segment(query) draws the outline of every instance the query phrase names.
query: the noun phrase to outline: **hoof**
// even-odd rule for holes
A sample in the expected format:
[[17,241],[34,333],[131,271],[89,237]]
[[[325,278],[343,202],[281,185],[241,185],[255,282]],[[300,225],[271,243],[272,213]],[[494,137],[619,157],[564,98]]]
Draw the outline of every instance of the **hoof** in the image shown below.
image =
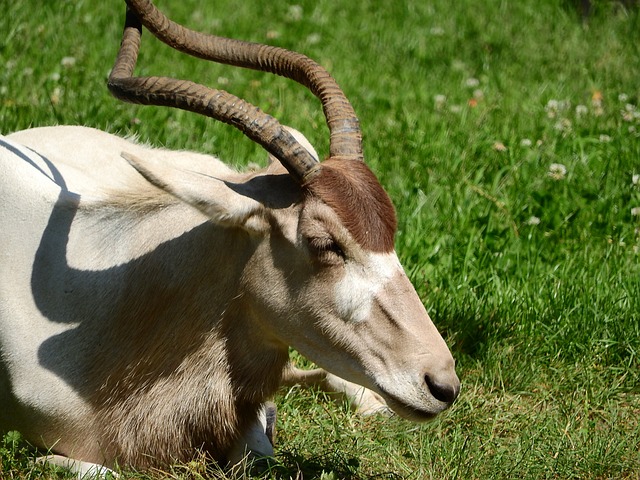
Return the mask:
[[270,442],[273,447],[275,447],[276,439],[276,431],[277,409],[275,403],[271,402],[267,402],[264,407],[265,409],[266,420],[266,424],[265,433]]

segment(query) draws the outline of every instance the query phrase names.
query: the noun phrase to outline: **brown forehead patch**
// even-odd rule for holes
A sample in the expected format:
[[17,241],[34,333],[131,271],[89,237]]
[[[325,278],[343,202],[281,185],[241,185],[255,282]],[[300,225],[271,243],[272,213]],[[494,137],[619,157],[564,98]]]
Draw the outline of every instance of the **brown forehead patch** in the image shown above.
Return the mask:
[[388,195],[383,189],[375,176],[363,161],[351,160],[344,160],[328,159],[322,163],[318,173],[305,185],[308,193],[317,197],[334,210],[347,229],[357,242],[365,249],[376,252],[391,252],[394,248],[394,237],[397,227],[397,222],[394,208]]

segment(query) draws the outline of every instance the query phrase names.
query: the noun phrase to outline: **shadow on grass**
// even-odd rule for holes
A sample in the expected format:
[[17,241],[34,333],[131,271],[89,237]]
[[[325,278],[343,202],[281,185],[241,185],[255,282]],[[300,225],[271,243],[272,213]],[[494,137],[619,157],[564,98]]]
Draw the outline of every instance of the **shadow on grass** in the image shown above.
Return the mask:
[[490,320],[480,317],[477,313],[471,312],[467,315],[460,312],[455,312],[451,313],[443,313],[442,318],[447,318],[446,322],[439,323],[439,330],[449,345],[454,356],[464,355],[473,358],[481,357],[484,353],[486,344],[493,335],[490,326]]
[[360,471],[361,464],[359,459],[339,450],[328,450],[322,453],[310,456],[294,449],[278,452],[278,463],[270,468],[270,473],[274,476],[266,478],[302,478],[310,480],[335,480],[340,479],[351,480],[380,479],[398,479],[403,478],[394,472],[370,472],[364,473]]

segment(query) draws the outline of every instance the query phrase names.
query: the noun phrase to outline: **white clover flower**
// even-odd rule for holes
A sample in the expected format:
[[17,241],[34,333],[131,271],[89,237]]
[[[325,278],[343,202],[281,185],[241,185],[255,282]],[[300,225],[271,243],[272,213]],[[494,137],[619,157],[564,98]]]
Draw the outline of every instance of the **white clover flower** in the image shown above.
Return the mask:
[[635,105],[628,103],[625,106],[624,110],[621,111],[622,116],[624,121],[630,122],[637,118],[640,118],[640,111],[637,111]]
[[441,27],[437,26],[433,26],[429,31],[432,36],[442,36],[445,34],[445,30]]
[[550,118],[555,118],[557,115],[559,108],[559,103],[558,101],[554,99],[550,99],[547,103],[545,107],[545,111],[547,112],[547,116]]
[[599,141],[602,143],[607,143],[611,142],[612,138],[608,135],[604,134],[601,134],[599,137]]
[[556,122],[556,123],[553,128],[561,132],[566,133],[570,132],[572,128],[572,124],[570,120],[565,118],[563,118]]
[[531,216],[527,221],[526,223],[529,225],[534,226],[539,225],[541,221],[539,217],[535,216]]
[[320,34],[316,33],[311,33],[307,38],[307,40],[308,44],[313,45],[319,44],[320,43],[322,38]]
[[73,67],[76,63],[76,58],[71,56],[67,56],[62,58],[61,62],[61,66],[66,67],[64,68],[69,68]]
[[640,186],[640,174],[633,174],[632,177],[632,185],[635,186]]
[[480,81],[476,78],[472,77],[470,78],[468,78],[465,83],[467,87],[474,88],[479,86],[480,85]]
[[576,117],[581,117],[587,114],[588,112],[588,108],[584,105],[580,104],[576,106],[575,111]]
[[442,108],[445,104],[447,99],[446,95],[438,94],[434,96],[434,102],[437,109],[438,109]]
[[554,99],[550,99],[547,103],[546,107],[545,108],[554,110],[558,110],[559,106],[559,101]]
[[55,82],[59,81],[61,77],[60,73],[56,72],[52,72],[54,73],[50,74],[49,79]]
[[473,98],[477,99],[475,100],[480,100],[484,98],[484,92],[480,89],[475,89],[473,92]]
[[53,90],[50,96],[50,100],[53,105],[58,105],[60,102],[63,92],[62,88],[60,86],[56,86]]
[[634,216],[640,216],[640,207],[635,207],[631,209],[631,215]]
[[300,5],[290,5],[288,11],[288,18],[294,21],[298,21],[302,19],[303,15],[303,7]]
[[532,142],[531,140],[527,138],[523,138],[520,142],[520,146],[525,147],[530,147],[532,146]]
[[556,163],[552,163],[549,167],[548,176],[555,180],[563,180],[567,173],[566,167],[562,164]]
[[628,95],[625,93],[620,93],[618,96],[618,100],[623,103],[627,102],[628,100]]

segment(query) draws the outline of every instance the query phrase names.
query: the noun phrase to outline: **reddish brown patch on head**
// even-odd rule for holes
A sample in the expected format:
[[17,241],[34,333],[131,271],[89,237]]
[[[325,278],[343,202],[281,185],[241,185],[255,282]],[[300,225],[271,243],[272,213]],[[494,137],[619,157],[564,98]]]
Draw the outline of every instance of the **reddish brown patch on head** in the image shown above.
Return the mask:
[[355,240],[365,249],[376,252],[391,252],[394,248],[394,237],[397,226],[397,221],[394,208],[389,197],[369,168],[362,161],[328,159],[322,163],[319,171],[305,186],[309,194],[316,196],[333,209]]

